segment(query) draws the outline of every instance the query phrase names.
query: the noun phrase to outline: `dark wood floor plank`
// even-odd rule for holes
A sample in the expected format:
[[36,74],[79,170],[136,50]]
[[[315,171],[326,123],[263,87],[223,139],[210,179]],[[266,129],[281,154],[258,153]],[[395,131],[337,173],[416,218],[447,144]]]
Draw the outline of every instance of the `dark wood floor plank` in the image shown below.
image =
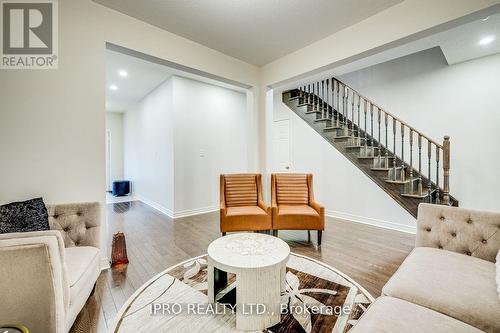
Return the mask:
[[[119,231],[125,232],[128,256],[130,263],[123,271],[110,270],[104,271],[99,278],[94,296],[90,297],[70,332],[100,333],[106,331],[112,324],[115,316],[126,300],[143,284],[155,275],[177,263],[205,253],[210,242],[220,236],[218,213],[211,213],[173,220],[160,212],[139,201],[107,205],[110,240],[110,247],[112,234]],[[280,231],[279,236],[289,244],[293,252],[311,257],[331,265],[349,276],[363,286],[375,297],[380,295],[382,287],[397,269],[413,247],[415,239],[414,235],[350,222],[327,218],[321,249],[315,245],[316,233],[311,231],[312,243],[307,242],[307,231]]]

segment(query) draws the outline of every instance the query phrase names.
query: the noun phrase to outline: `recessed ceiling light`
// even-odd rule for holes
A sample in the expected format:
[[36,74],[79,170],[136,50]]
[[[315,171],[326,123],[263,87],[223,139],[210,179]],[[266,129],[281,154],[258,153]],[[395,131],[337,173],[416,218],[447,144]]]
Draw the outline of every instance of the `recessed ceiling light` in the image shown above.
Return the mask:
[[128,72],[124,70],[119,70],[118,74],[120,74],[118,75],[122,77],[126,77],[128,76]]
[[483,37],[481,40],[480,38],[479,45],[487,45],[491,43],[495,40],[495,36],[491,35],[489,36]]
[[113,91],[119,90],[117,89],[119,88],[115,85],[113,84],[109,86],[109,89]]
[[488,20],[490,17],[491,16],[488,16],[480,20],[482,21],[483,21],[483,22]]

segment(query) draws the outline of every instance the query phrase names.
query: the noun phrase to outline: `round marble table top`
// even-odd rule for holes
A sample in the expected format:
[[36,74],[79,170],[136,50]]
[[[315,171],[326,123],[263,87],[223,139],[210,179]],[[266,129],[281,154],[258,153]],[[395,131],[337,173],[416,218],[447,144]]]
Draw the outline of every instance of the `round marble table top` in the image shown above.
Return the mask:
[[264,234],[256,233],[239,233],[224,236],[217,239],[210,244],[208,248],[208,256],[213,260],[225,266],[237,268],[256,268],[276,265],[288,259],[290,253],[290,249],[287,243],[276,237]]

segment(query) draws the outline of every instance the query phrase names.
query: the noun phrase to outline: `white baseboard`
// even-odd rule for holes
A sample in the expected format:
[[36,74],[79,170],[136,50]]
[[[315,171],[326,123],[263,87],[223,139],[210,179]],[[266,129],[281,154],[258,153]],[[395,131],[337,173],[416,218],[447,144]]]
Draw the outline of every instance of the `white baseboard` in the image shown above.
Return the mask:
[[416,234],[416,226],[409,225],[380,220],[372,218],[360,216],[355,215],[343,212],[336,211],[332,211],[328,210],[325,214],[330,217],[347,221],[352,222],[365,224],[383,228],[393,230],[399,231],[407,233]]
[[174,218],[177,218],[190,216],[208,213],[218,211],[220,207],[216,206],[207,206],[209,207],[205,207],[194,209],[184,210],[176,212],[174,212]]
[[219,207],[217,206],[210,206],[192,209],[177,211],[173,211],[153,201],[138,195],[135,195],[135,198],[168,216],[169,217],[174,219],[184,217],[202,214],[218,211]]
[[165,207],[160,204],[148,199],[136,194],[134,196],[140,201],[141,201],[146,204],[159,211],[171,218],[174,218],[174,212],[171,210]]
[[110,265],[109,258],[105,257],[103,258],[101,258],[101,260],[100,264],[101,270],[105,270],[110,268]]

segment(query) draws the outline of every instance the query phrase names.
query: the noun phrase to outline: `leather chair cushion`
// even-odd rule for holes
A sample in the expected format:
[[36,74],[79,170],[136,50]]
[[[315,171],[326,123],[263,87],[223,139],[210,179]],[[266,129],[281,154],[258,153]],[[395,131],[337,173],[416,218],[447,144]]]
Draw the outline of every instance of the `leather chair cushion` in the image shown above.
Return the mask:
[[257,206],[258,198],[256,176],[254,175],[238,174],[233,175],[225,175],[225,201],[227,207],[252,206]]
[[324,230],[323,220],[316,210],[307,205],[280,205],[278,208],[277,217],[275,221],[273,221],[273,227],[277,229],[296,230]]
[[278,214],[282,216],[294,215],[307,216],[319,217],[319,213],[310,206],[306,205],[280,205],[278,210]]
[[309,192],[306,174],[277,174],[276,179],[277,205],[289,205],[293,204],[304,205],[309,205]]
[[228,207],[227,210],[227,214],[226,214],[228,217],[244,215],[260,215],[267,216],[267,213],[262,209],[258,206],[241,206],[237,207]]

